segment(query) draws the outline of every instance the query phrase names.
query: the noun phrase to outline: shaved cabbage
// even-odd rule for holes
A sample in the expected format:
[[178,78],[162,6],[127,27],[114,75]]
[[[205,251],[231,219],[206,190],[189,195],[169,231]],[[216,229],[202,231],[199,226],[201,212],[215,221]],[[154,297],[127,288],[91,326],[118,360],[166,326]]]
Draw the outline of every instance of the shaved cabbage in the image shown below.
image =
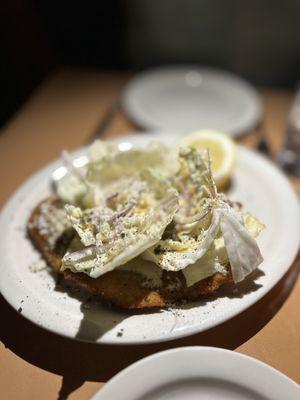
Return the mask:
[[[249,231],[245,228],[242,214],[236,211],[229,205],[226,196],[218,193],[211,174],[209,157],[206,163],[205,155],[194,149],[184,149],[180,154],[180,169],[174,180],[180,195],[180,210],[174,217],[175,222],[165,233],[163,238],[153,247],[147,250],[143,255],[145,259],[153,261],[160,267],[169,271],[176,271],[183,270],[190,265],[194,264],[206,254],[217,237],[222,235],[230,264],[234,281],[239,282],[252,272],[263,260],[257,244]],[[209,263],[214,266],[214,259]]]
[[144,258],[154,262],[162,268],[171,271],[178,271],[183,269],[189,265],[193,264],[205,254],[214,240],[219,230],[220,214],[214,213],[211,223],[208,229],[195,237],[188,237],[184,236],[183,238],[177,240],[169,239],[162,240],[152,249],[147,250],[143,255]]
[[186,282],[187,287],[189,287],[200,281],[209,277],[219,272],[225,275],[228,273],[224,265],[219,261],[218,256],[214,252],[214,248],[210,251],[206,252],[204,256],[195,263],[188,266],[184,269],[182,271],[184,275]]
[[146,170],[133,180],[127,189],[112,198],[108,205],[85,210],[71,206],[66,207],[67,214],[72,225],[77,232],[80,240],[75,239],[70,248],[63,259],[62,269],[68,268],[75,272],[83,272],[94,278],[99,276],[132,259],[159,241],[166,227],[172,220],[174,215],[178,208],[178,196],[176,190],[165,180],[159,177],[156,173]]
[[92,159],[89,165],[87,176],[88,181],[102,186],[119,181],[126,177],[130,177],[134,174],[143,169],[148,168],[162,167],[166,160],[166,147],[161,142],[153,141],[145,148],[133,147],[125,151],[120,151],[118,147],[113,151],[101,157]]
[[91,163],[92,162],[99,162],[103,159],[111,154],[115,154],[118,150],[118,145],[114,143],[106,141],[98,140],[96,140],[89,146],[88,151],[88,157]]
[[205,161],[204,157],[204,153],[192,148],[180,149],[179,158],[180,167],[174,179],[174,183],[179,193],[179,201],[180,207],[178,212],[174,218],[174,223],[157,245],[144,253],[143,257],[154,262],[162,268],[171,271],[176,271],[181,270],[189,265],[194,263],[205,254],[217,235],[219,230],[220,215],[211,213],[212,204],[211,200],[216,194],[216,189],[209,166]]
[[225,210],[221,209],[216,211],[220,216],[220,226],[224,240],[231,268],[233,279],[235,283],[236,283],[241,281],[262,263],[263,259],[256,241],[249,232],[238,219],[231,210]]
[[98,141],[94,148],[90,149],[92,156],[91,160],[88,166],[86,179],[89,187],[89,189],[81,202],[85,208],[90,208],[99,205],[103,205],[106,197],[116,192],[122,191],[130,184],[132,177],[142,170],[147,168],[158,169],[162,174],[165,169],[165,164],[167,159],[165,146],[161,143],[157,141],[150,142],[147,148],[143,148],[133,147],[122,151],[117,144],[112,146],[109,153],[103,142]]
[[[103,205],[107,196],[121,187],[125,187],[135,174],[145,168],[159,169],[165,176],[170,173],[171,168],[169,168],[170,160],[174,160],[174,154],[167,151],[166,147],[160,141],[152,141],[146,148],[132,147],[123,149],[121,145],[114,143],[97,140],[88,148],[88,155],[89,163],[83,168],[74,168],[70,157],[65,151],[63,155],[63,160],[68,169],[67,175],[59,181],[56,186],[56,192],[60,199],[67,203],[80,206],[84,208],[91,208],[99,205]],[[174,162],[171,164],[176,165]]]
[[[202,280],[217,273],[228,274],[227,269],[224,267],[229,263],[229,259],[227,253],[223,236],[219,233],[218,237],[216,238],[211,246],[204,256],[199,259],[196,263],[188,266],[184,269],[182,271],[185,277],[187,286],[189,287]],[[254,238],[264,229],[264,225],[249,213],[243,213],[243,218],[245,227]]]
[[264,226],[249,214],[236,209],[224,194],[218,193],[212,176],[208,151],[201,151],[191,148],[183,148],[179,150],[178,162],[174,160],[174,151],[168,151],[164,145],[154,141],[144,148],[136,148],[125,142],[120,145],[107,142],[96,141],[89,149],[88,156],[89,162],[85,169],[78,171],[70,168],[68,179],[58,183],[58,195],[67,202],[66,211],[69,221],[77,233],[63,259],[62,269],[68,268],[75,272],[83,272],[95,278],[131,260],[139,255],[167,271],[183,271],[188,286],[217,272],[227,273],[226,265],[230,262],[233,280],[239,282],[252,272],[262,261],[262,256],[254,239]]
[[87,191],[87,185],[79,179],[76,175],[68,174],[57,183],[56,192],[59,198],[65,202],[73,204],[79,204],[82,198],[86,195]]

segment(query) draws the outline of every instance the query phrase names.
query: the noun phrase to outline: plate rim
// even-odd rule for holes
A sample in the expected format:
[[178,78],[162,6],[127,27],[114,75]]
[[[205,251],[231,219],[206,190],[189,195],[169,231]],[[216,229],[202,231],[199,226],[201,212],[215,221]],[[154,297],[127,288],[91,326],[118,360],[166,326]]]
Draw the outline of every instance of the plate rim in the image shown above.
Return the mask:
[[[144,111],[137,106],[134,98],[139,85],[144,84],[144,80],[148,80],[152,75],[154,79],[157,79],[156,75],[163,74],[170,71],[171,72],[182,73],[188,70],[198,70],[201,74],[205,73],[217,75],[224,80],[227,79],[236,84],[251,100],[253,107],[253,116],[246,118],[242,122],[240,122],[227,134],[235,138],[243,135],[248,131],[258,126],[262,118],[263,110],[262,102],[254,86],[241,76],[227,70],[208,66],[209,65],[189,64],[184,63],[182,64],[177,64],[165,65],[147,69],[142,71],[128,81],[125,85],[121,93],[121,104],[124,111],[127,115],[138,127],[149,131],[158,130],[169,130],[171,129],[155,123],[152,118],[144,117]],[[192,129],[182,129],[177,132],[184,132],[194,130]],[[198,129],[205,129],[204,127]]]
[[[180,361],[187,359],[191,356],[198,355],[201,362],[197,367],[198,368],[205,365],[206,361],[220,357],[227,363],[225,369],[222,363],[217,363],[220,371],[232,367],[236,368],[242,365],[243,369],[239,369],[239,379],[240,377],[240,372],[245,373],[244,368],[248,368],[252,372],[259,374],[261,373],[265,376],[267,374],[269,383],[269,378],[275,379],[275,384],[277,387],[283,383],[286,387],[288,385],[295,394],[300,392],[300,387],[296,382],[280,371],[258,359],[242,353],[222,348],[206,346],[183,346],[185,347],[174,348],[161,351],[143,358],[126,367],[115,375],[102,387],[95,393],[91,400],[104,400],[107,395],[114,395],[114,392],[110,393],[119,384],[124,385],[126,379],[130,381],[133,376],[137,373],[140,368],[148,366],[150,377],[147,376],[147,380],[154,382],[151,374],[154,370],[155,364],[169,363],[171,372],[177,370],[179,365],[175,365],[174,358],[177,356]],[[162,379],[161,384],[169,382],[164,375],[160,375]],[[231,383],[239,383],[237,379],[232,379]],[[195,368],[195,364],[190,362],[191,369]],[[148,391],[155,390],[155,382],[153,387]],[[185,369],[183,376],[188,372]],[[222,379],[218,375],[216,379]],[[202,375],[198,373],[198,378]],[[184,376],[187,380],[189,376]],[[220,374],[219,370],[216,375]]]
[[[172,332],[160,338],[147,338],[143,340],[122,338],[122,341],[119,341],[115,338],[102,338],[98,341],[92,341],[92,343],[102,344],[125,345],[160,343],[194,335],[201,332],[211,329],[233,318],[250,307],[257,302],[269,292],[289,270],[297,254],[299,246],[299,241],[296,236],[294,239],[294,250],[290,252],[286,268],[276,277],[271,286],[264,287],[257,296],[244,305],[238,310],[234,310],[211,321],[208,327],[203,327],[199,329],[199,326],[192,327],[181,331]],[[58,159],[49,163],[25,180],[9,198],[1,210],[0,219],[0,228],[6,214],[12,206],[12,202],[17,199],[20,194],[33,180],[37,180],[47,172],[50,168],[54,168],[60,165],[62,160]],[[238,146],[240,151],[253,154],[261,160],[266,163],[279,174],[284,181],[294,201],[297,202],[297,210],[294,210],[300,215],[300,210],[297,197],[291,184],[280,170],[267,159],[259,154],[242,146]],[[90,342],[90,340],[81,338],[76,338],[69,333],[62,329],[58,330],[53,327],[46,327],[30,316],[23,310],[22,315],[38,326],[47,330],[65,337],[81,341]],[[157,138],[161,135],[155,133],[144,135],[138,134],[115,138],[115,142],[130,141],[135,141],[144,143],[153,138]],[[19,305],[12,295],[5,289],[4,279],[0,279],[0,290],[3,296],[12,307],[17,310]],[[0,240],[0,261],[4,258],[2,249],[4,248],[4,241]],[[74,156],[78,155],[84,151],[85,147],[71,153]],[[167,136],[175,140],[179,137],[175,134],[167,134]],[[300,238],[300,218],[297,225]],[[1,274],[2,269],[0,269],[0,278]]]

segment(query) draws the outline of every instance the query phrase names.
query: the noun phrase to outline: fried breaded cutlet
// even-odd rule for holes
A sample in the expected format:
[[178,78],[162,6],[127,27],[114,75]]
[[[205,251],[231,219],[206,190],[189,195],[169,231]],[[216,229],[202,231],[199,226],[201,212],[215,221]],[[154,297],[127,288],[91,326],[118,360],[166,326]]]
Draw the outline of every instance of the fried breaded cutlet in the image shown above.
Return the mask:
[[[71,227],[63,223],[59,213],[64,211],[62,203],[56,198],[47,198],[34,209],[28,221],[27,230],[29,236],[33,243],[51,267],[65,278],[74,282],[83,287],[93,294],[99,295],[102,300],[124,310],[143,310],[167,307],[171,304],[185,300],[197,300],[202,296],[210,294],[218,290],[221,285],[233,281],[229,265],[226,266],[227,274],[217,273],[192,285],[187,287],[184,275],[181,271],[173,272],[158,269],[161,276],[158,283],[149,283],[149,279],[143,273],[137,272],[138,268],[133,271],[126,269],[126,266],[121,266],[95,279],[83,273],[75,273],[67,269],[63,271],[60,270],[62,258],[75,233]],[[46,216],[45,209],[50,216],[56,214],[58,228],[55,236],[52,231],[51,241],[45,225],[52,223]],[[136,262],[147,263],[147,261],[140,259]]]

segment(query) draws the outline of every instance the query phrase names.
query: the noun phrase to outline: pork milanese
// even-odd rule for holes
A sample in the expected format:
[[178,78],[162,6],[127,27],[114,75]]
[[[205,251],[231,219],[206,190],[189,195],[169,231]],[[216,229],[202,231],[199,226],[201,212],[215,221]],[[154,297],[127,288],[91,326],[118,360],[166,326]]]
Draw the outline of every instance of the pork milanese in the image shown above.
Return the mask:
[[[214,292],[222,285],[232,281],[229,264],[226,274],[217,273],[187,288],[184,276],[181,271],[177,272],[162,271],[162,278],[159,287],[152,287],[147,276],[139,273],[125,270],[122,266],[95,279],[83,273],[75,273],[69,270],[60,271],[61,263],[62,258],[75,233],[72,229],[67,229],[57,238],[54,246],[49,245],[49,239],[39,224],[39,220],[43,212],[47,212],[49,205],[58,210],[63,210],[63,206],[60,200],[56,198],[47,198],[40,203],[33,211],[28,222],[27,231],[30,238],[37,249],[45,259],[50,267],[63,276],[88,290],[89,292],[99,295],[103,301],[125,310],[163,308],[168,306],[173,303],[184,300],[196,300],[202,296],[210,294]],[[146,263],[147,261],[140,259],[140,263]]]

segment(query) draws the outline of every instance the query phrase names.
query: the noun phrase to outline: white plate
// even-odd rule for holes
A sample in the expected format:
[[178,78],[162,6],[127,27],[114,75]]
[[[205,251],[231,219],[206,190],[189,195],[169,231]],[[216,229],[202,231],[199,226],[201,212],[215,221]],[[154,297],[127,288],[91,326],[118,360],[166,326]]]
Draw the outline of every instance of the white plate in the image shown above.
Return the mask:
[[[15,193],[4,208],[0,220],[1,237],[0,248],[0,290],[9,303],[16,309],[22,308],[22,315],[39,325],[54,332],[73,338],[101,343],[121,344],[159,342],[186,336],[209,329],[227,320],[240,313],[257,301],[271,289],[287,271],[295,256],[299,245],[300,221],[298,203],[296,196],[284,175],[268,161],[262,157],[240,146],[238,153],[238,163],[233,179],[233,185],[230,196],[234,200],[240,200],[247,209],[265,223],[267,227],[259,237],[258,241],[265,259],[254,282],[248,279],[249,287],[243,285],[232,293],[232,288],[228,288],[228,296],[224,294],[218,298],[188,304],[179,309],[150,314],[128,315],[103,307],[95,301],[88,302],[81,291],[60,289],[55,290],[55,277],[46,270],[34,273],[29,270],[29,265],[40,257],[33,248],[25,233],[26,222],[33,207],[42,199],[51,193],[49,184],[51,174],[62,162],[57,161],[47,166],[26,181]],[[138,135],[120,139],[135,145],[146,144],[151,135]],[[169,143],[175,140],[173,135],[158,136]]]
[[148,129],[159,129],[183,132],[200,129],[210,128],[220,130],[235,136],[248,131],[257,125],[261,118],[262,108],[260,100],[255,90],[249,83],[234,75],[224,71],[192,66],[184,66],[180,67],[160,68],[145,72],[130,81],[123,92],[122,101],[123,106],[128,115],[138,126]]
[[207,347],[183,347],[164,351],[145,358],[133,364],[116,375],[93,396],[92,400],[104,400],[108,399],[121,400],[246,400],[280,400],[284,399],[295,400],[300,399],[300,390],[297,384],[281,373],[267,365],[253,358],[223,349]]

